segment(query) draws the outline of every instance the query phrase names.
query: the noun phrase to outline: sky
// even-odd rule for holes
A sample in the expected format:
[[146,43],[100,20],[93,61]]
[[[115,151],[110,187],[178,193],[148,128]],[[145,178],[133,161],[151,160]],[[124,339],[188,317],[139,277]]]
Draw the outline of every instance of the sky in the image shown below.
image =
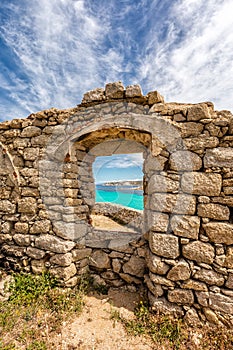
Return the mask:
[[217,110],[226,109],[233,111],[233,0],[75,0],[1,0],[0,5],[0,121],[24,117],[34,112],[52,107],[63,108],[73,107],[81,102],[84,93],[97,87],[103,87],[108,82],[121,80],[125,86],[136,83],[140,84],[144,94],[156,89],[169,101],[196,103],[206,101],[213,101]]
[[93,164],[93,171],[94,175],[95,183],[98,184],[105,182],[117,181],[124,180],[142,180],[143,178],[142,165],[143,167],[143,157],[142,153],[136,153],[134,154],[121,154],[109,156],[100,156],[96,158]]

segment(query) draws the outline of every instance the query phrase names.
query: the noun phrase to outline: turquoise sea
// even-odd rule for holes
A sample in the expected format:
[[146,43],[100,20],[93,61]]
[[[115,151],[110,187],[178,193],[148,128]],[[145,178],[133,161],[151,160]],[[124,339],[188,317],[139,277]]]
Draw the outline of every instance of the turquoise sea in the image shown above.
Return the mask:
[[130,186],[120,191],[115,188],[115,186],[107,186],[97,185],[96,188],[96,202],[108,202],[116,204],[119,204],[128,207],[139,210],[143,210],[144,209],[143,198],[143,192],[138,190],[137,191],[133,190],[130,189]]

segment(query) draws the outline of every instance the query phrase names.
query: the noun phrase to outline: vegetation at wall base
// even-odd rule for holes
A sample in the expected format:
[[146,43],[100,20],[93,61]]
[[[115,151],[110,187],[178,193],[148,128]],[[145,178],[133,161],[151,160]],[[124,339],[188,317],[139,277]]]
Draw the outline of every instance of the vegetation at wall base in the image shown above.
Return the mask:
[[72,289],[59,287],[56,279],[47,273],[40,275],[34,275],[27,273],[16,273],[12,282],[9,287],[10,296],[7,301],[0,302],[0,350],[17,350],[23,348],[27,350],[46,350],[50,348],[48,344],[53,334],[59,332],[64,321],[68,320],[72,315],[76,315],[81,312],[83,305],[83,296],[88,286],[88,282],[84,278],[80,283],[78,287]]
[[121,322],[129,335],[137,336],[142,335],[150,338],[156,349],[161,349],[161,345],[164,350],[182,350],[186,349],[199,350],[233,350],[233,330],[218,326],[214,326],[194,327],[196,328],[188,327],[181,319],[175,319],[170,316],[166,316],[152,313],[147,302],[140,301],[139,305],[135,309],[134,313],[135,317],[133,320],[128,320],[123,317],[114,308],[112,311],[111,317],[114,323]]

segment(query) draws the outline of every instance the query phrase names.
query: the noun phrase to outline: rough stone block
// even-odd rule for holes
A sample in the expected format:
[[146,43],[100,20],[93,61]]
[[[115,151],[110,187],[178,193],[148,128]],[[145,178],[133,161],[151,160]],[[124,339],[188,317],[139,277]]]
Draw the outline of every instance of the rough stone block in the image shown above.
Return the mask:
[[169,216],[167,214],[150,211],[147,214],[148,219],[147,226],[148,231],[150,229],[159,232],[166,232],[168,227],[169,220]]
[[206,173],[193,172],[191,173],[187,173],[183,174],[181,184],[181,188],[184,192],[188,193],[197,194],[195,195],[218,196],[219,195],[221,191],[222,181],[222,177],[220,174]]
[[35,214],[37,210],[37,206],[36,199],[31,197],[27,197],[20,199],[18,202],[18,210],[20,213]]
[[51,257],[50,262],[52,264],[58,265],[64,267],[69,266],[72,262],[72,255],[69,251],[69,253],[63,254],[57,254]]
[[162,285],[168,287],[174,287],[175,285],[175,283],[164,277],[156,275],[150,272],[149,275],[150,278],[152,282],[153,282],[158,285]]
[[147,94],[148,100],[148,104],[150,105],[158,103],[164,103],[164,97],[157,91],[152,91]]
[[144,276],[145,268],[145,259],[133,256],[132,256],[128,262],[127,262],[123,265],[123,269],[124,273],[125,273],[136,276],[137,277],[142,277]]
[[39,127],[33,126],[29,126],[25,128],[24,128],[21,134],[21,137],[31,138],[32,137],[39,136],[41,133],[41,129]]
[[69,280],[72,277],[77,273],[77,271],[74,263],[72,263],[72,264],[66,267],[56,267],[52,268],[49,270],[51,274],[59,279],[63,279],[65,281]]
[[203,263],[212,264],[214,260],[215,255],[215,251],[211,244],[198,241],[194,241],[182,247],[182,251],[185,258],[196,261],[200,263]]
[[126,94],[125,92],[126,98],[140,97],[144,96],[142,95],[142,91],[140,85],[136,84],[137,85],[130,85],[126,87]]
[[16,205],[12,203],[8,200],[0,200],[0,214],[14,214],[16,210]]
[[191,289],[197,291],[202,291],[207,292],[208,290],[207,285],[205,283],[189,279],[189,280],[183,282],[181,286],[182,288],[187,289]]
[[182,317],[184,314],[183,308],[179,306],[174,304],[175,303],[171,303],[164,298],[158,298],[156,297],[151,293],[148,294],[150,304],[152,307],[152,309],[160,314],[167,314],[172,315],[175,317]]
[[168,273],[167,276],[167,278],[173,281],[185,280],[189,279],[191,275],[191,271],[189,267],[189,264],[185,262],[179,262],[178,264],[173,267],[172,268]]
[[165,234],[151,233],[149,237],[149,242],[151,250],[154,254],[165,257],[166,258],[170,258],[174,259],[178,257],[180,253],[179,250],[179,242],[178,238],[174,236],[169,234]]
[[48,233],[50,231],[51,225],[50,221],[48,220],[39,220],[41,221],[36,221],[33,225],[30,230],[30,233],[33,234]]
[[95,89],[85,93],[82,100],[82,103],[89,103],[95,101],[101,101],[105,99],[105,90],[102,88],[97,88]]
[[209,167],[221,167],[232,168],[233,166],[233,148],[229,147],[230,148],[221,147],[217,147],[219,148],[211,149],[207,149],[206,152],[204,159],[204,166],[208,168]]
[[200,224],[200,218],[196,216],[174,215],[171,219],[170,223],[173,231],[175,235],[188,238],[194,239],[198,239]]
[[110,260],[108,254],[101,250],[97,250],[91,255],[90,262],[90,266],[92,266],[101,269],[106,269],[110,268]]
[[225,259],[224,264],[224,266],[229,268],[232,269],[233,269],[233,247],[228,247],[227,250]]
[[71,241],[65,240],[62,239],[52,235],[47,234],[43,234],[38,237],[36,237],[35,242],[35,246],[38,248],[42,249],[56,253],[66,253],[70,251],[75,245],[75,243]]
[[173,153],[172,153],[169,160],[170,169],[172,170],[181,171],[181,170],[186,171],[194,171],[199,170],[202,166],[202,159],[196,153],[189,151],[177,151]]
[[209,285],[223,286],[221,285],[223,285],[225,281],[223,276],[220,274],[212,270],[205,269],[203,268],[195,273],[194,276],[195,279],[202,281]]
[[208,235],[210,241],[216,243],[223,243],[227,245],[232,245],[233,243],[233,225],[231,224],[220,222],[210,222],[202,226],[204,227],[207,237]]
[[197,136],[199,137],[195,137],[187,138],[183,140],[184,144],[187,148],[187,149],[192,151],[197,150],[203,150],[207,148],[213,148],[218,146],[219,144],[219,140],[217,137],[202,135]]
[[73,261],[76,262],[80,260],[84,259],[90,256],[92,252],[92,249],[90,248],[83,248],[81,249],[76,249],[72,250]]
[[190,305],[194,303],[194,296],[192,291],[190,290],[179,289],[175,289],[171,291],[169,289],[168,294],[168,299],[170,302],[185,305]]
[[105,89],[106,100],[107,99],[120,99],[124,97],[124,87],[121,81],[118,82],[110,83],[106,84]]
[[180,123],[179,126],[182,139],[183,138],[189,137],[192,136],[197,136],[201,134],[204,128],[204,125],[200,123],[190,122],[183,122],[185,123]]
[[21,246],[29,246],[31,242],[31,236],[29,235],[22,234],[18,233],[20,234],[15,234],[13,237],[13,238],[16,243],[17,244]]
[[226,287],[230,289],[233,289],[233,273],[230,273],[226,282]]
[[179,188],[179,181],[176,181],[169,178],[168,177],[155,174],[150,178],[148,186],[148,191],[150,194],[156,192],[166,192],[164,193],[171,192],[178,192]]
[[207,119],[211,118],[211,115],[209,113],[208,108],[206,105],[202,104],[197,104],[199,105],[194,105],[190,107],[188,107],[187,112],[187,120],[190,121],[198,121],[202,119]]
[[150,252],[148,252],[146,256],[146,261],[148,269],[152,272],[156,274],[163,275],[165,275],[169,269],[170,267],[166,263],[162,261],[161,257],[159,257],[155,255]]
[[228,207],[218,204],[210,203],[208,204],[199,204],[197,208],[198,210],[198,216],[202,217],[209,218],[216,220],[229,220],[230,215],[230,211]]
[[38,260],[43,259],[44,255],[45,257],[46,252],[42,250],[32,247],[28,247],[26,251],[26,254],[33,259],[34,259]]
[[195,196],[186,195],[180,194],[171,194],[155,193],[151,195],[150,202],[150,208],[153,210],[160,212],[183,214],[191,215],[195,213],[196,209],[196,200]]

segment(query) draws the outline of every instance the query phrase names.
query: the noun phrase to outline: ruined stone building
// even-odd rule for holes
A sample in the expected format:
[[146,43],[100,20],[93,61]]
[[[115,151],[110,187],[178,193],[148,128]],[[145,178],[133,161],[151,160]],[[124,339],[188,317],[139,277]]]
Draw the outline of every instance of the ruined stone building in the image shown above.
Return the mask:
[[[206,319],[212,322],[233,323],[233,115],[228,111],[216,111],[211,102],[195,104],[167,103],[156,90],[143,96],[139,85],[125,87],[119,82],[107,84],[105,89],[99,88],[84,94],[81,105],[67,110],[49,109],[31,115],[25,119],[17,119],[0,123],[0,247],[0,263],[2,267],[39,273],[46,270],[57,276],[64,286],[76,286],[82,275],[89,272],[99,284],[117,287],[128,285],[139,286],[143,284],[147,290],[150,303],[155,310],[183,317],[191,323]],[[117,154],[140,153],[144,153],[143,178],[144,208],[143,213],[112,205],[98,206],[95,202],[95,188],[92,166],[96,157]],[[122,221],[132,229],[112,231],[97,228],[92,225],[91,215],[102,210],[103,214]]]

